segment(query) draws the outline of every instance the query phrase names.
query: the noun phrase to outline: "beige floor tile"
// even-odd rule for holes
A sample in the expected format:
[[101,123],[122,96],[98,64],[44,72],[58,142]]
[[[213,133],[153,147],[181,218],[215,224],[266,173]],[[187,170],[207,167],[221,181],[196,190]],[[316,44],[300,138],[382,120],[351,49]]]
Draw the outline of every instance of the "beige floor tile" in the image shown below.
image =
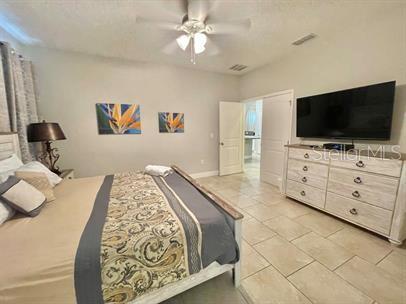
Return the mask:
[[311,213],[313,209],[302,204],[287,198],[282,198],[279,203],[271,206],[278,213],[292,219]]
[[329,270],[318,262],[314,262],[295,273],[288,278],[293,284],[299,290],[314,303],[327,304],[340,304],[355,303],[359,304],[366,303],[372,303],[373,300],[358,290],[334,273]]
[[406,255],[406,242],[405,240],[401,246],[395,246],[393,247],[395,251],[396,251],[404,255]]
[[311,302],[301,293],[285,278],[275,269],[271,266],[270,266],[247,278],[242,281],[242,286],[243,292],[250,298],[253,303],[264,304],[291,304],[302,303],[311,304]]
[[255,252],[254,248],[250,245],[244,240],[242,240],[241,245],[241,251],[242,255],[250,255]]
[[257,188],[250,185],[251,186],[242,187],[238,190],[242,193],[251,197],[253,197],[259,195],[261,192],[261,190]]
[[282,199],[286,198],[282,195],[282,194],[274,192],[262,192],[257,195],[253,196],[254,199],[259,201],[264,204],[270,205],[274,205],[280,203]]
[[385,270],[392,275],[398,279],[403,281],[406,287],[406,256],[395,250],[392,252],[380,262],[376,265],[379,267]]
[[182,299],[184,304],[214,304],[218,303],[233,304],[246,304],[246,301],[239,290],[233,286],[232,273],[228,272],[210,280],[187,291],[179,295]]
[[230,189],[231,187],[232,186],[228,183],[224,183],[222,182],[218,184],[215,183],[207,185],[208,188],[216,194],[219,194],[220,191]]
[[216,194],[225,199],[229,201],[234,197],[239,196],[240,194],[240,192],[234,189],[230,188],[225,188],[227,189],[223,189],[216,191]]
[[342,247],[327,239],[320,236],[313,232],[311,232],[291,242],[312,257],[331,270],[335,269],[349,259],[355,255],[353,254]]
[[244,208],[258,204],[260,203],[251,197],[247,195],[241,194],[240,195],[233,197],[231,197],[228,201],[235,206],[239,207],[240,208]]
[[281,236],[290,241],[303,235],[311,231],[309,228],[303,226],[288,218],[284,216],[278,216],[278,217],[265,221],[264,224],[269,227],[274,231],[276,232]]
[[242,237],[251,245],[253,245],[260,242],[270,238],[276,235],[276,233],[274,232],[269,228],[254,218],[245,221],[243,221],[242,230]]
[[406,303],[406,289],[404,284],[384,270],[356,256],[353,259],[341,266],[335,271],[337,274],[367,295],[382,304],[387,303],[397,304]]
[[313,259],[309,256],[284,239],[278,236],[276,236],[270,239],[253,246],[261,255],[284,275],[287,276],[313,261]]
[[255,250],[247,242],[243,241],[242,244],[241,267],[241,278],[245,278],[251,275],[268,266],[269,266],[269,262],[265,259]]
[[345,248],[349,251],[370,262],[376,264],[392,251],[390,243],[379,238],[373,235],[358,229],[354,228],[346,228],[328,237],[328,239]]
[[320,212],[312,212],[310,213],[295,219],[295,221],[309,228],[316,233],[324,237],[326,237],[344,228],[346,225],[330,216],[326,215]]
[[250,187],[250,184],[245,181],[237,181],[229,183],[231,184],[232,189],[234,189],[242,193],[242,189],[245,189],[246,187]]
[[275,217],[280,216],[280,214],[276,213],[274,209],[268,206],[261,203],[258,203],[258,204],[244,208],[243,209],[252,216],[256,218],[256,219],[260,221],[264,221]]

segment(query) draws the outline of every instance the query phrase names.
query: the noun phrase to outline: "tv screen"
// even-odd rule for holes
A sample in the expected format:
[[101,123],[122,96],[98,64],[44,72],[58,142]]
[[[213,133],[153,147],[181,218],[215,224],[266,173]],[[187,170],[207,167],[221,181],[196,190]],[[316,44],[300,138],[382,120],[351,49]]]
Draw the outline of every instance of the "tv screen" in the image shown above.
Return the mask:
[[390,139],[392,116],[396,81],[392,81],[383,83],[318,95],[300,98],[297,99],[297,136],[311,138],[337,138],[360,139],[377,139],[386,140]]

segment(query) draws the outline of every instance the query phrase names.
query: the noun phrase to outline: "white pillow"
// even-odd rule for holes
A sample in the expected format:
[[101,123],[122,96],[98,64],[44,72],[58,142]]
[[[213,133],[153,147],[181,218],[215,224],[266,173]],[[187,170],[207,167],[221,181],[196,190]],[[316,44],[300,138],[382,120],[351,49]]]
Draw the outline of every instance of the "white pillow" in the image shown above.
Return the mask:
[[15,170],[8,170],[10,171],[0,172],[0,183],[1,183],[5,182],[8,178],[10,176],[15,175]]
[[0,183],[5,182],[8,178],[9,176],[14,175],[14,173],[19,167],[23,166],[23,163],[16,154],[12,154],[11,156],[3,160],[0,160]]
[[13,209],[4,203],[2,202],[0,202],[0,225],[2,224],[9,219],[13,217],[15,213],[14,209]]
[[49,181],[52,186],[53,187],[60,183],[63,180],[58,175],[49,170],[46,166],[41,163],[37,161],[32,161],[20,167],[15,171],[22,172],[40,172],[45,173]]
[[16,154],[12,154],[10,157],[0,161],[0,173],[3,173],[7,171],[14,171],[20,167],[23,166],[23,163]]

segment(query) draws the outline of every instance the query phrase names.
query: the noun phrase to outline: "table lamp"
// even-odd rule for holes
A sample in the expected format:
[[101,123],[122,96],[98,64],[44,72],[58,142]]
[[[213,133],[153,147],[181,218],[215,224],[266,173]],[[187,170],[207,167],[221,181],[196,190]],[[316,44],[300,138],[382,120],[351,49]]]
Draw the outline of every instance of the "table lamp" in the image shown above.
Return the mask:
[[55,164],[60,156],[57,152],[57,148],[51,148],[51,142],[54,141],[67,139],[58,123],[52,123],[43,121],[44,122],[30,124],[27,129],[27,137],[29,142],[42,142],[45,146],[45,150],[38,157],[40,161],[46,164],[51,171],[59,175],[61,172]]

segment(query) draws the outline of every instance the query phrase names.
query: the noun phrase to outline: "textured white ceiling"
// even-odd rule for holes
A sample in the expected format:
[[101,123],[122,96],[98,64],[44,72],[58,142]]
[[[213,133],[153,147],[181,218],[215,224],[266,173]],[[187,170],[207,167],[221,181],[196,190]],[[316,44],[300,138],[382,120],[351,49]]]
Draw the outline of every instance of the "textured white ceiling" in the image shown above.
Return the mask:
[[[0,1],[0,26],[10,32],[22,42],[52,48],[75,51],[103,56],[181,65],[190,67],[189,54],[178,49],[171,55],[166,54],[161,50],[180,34],[175,31],[167,31],[135,23],[137,17],[181,23],[183,13],[181,0],[148,0],[142,1],[104,0],[55,0],[51,1],[35,0],[22,0],[4,1]],[[298,47],[290,45],[294,40],[312,32],[319,36],[309,43],[317,43],[316,39],[331,39],[339,32],[345,32],[362,23],[374,21],[374,17],[404,5],[404,1],[387,1],[315,0],[311,1],[295,0],[285,1],[257,0],[219,0],[211,2],[210,18],[216,20],[235,20],[250,18],[252,23],[251,29],[247,32],[235,35],[221,35],[211,36],[211,40],[221,51],[215,55],[210,55],[210,44],[207,52],[199,56],[195,68],[235,74],[241,74],[260,66],[270,63],[289,53],[306,47],[306,43]],[[250,68],[239,73],[227,70],[234,64],[244,64]]]

